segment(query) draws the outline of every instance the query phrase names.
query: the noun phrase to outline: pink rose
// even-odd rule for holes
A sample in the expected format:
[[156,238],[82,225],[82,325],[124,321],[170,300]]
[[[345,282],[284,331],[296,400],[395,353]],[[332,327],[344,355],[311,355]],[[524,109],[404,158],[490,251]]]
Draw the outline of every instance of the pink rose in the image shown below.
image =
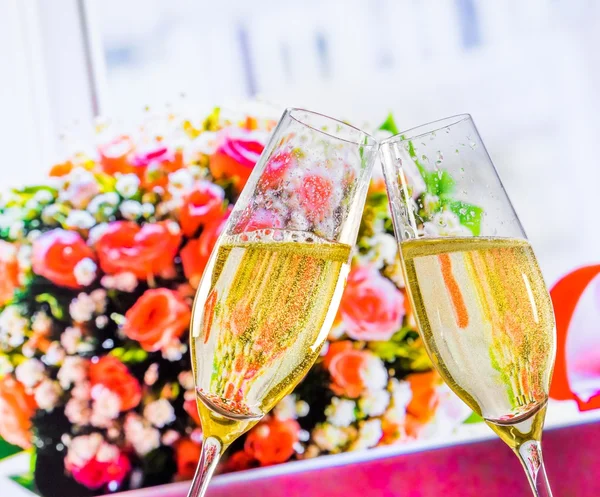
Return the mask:
[[377,341],[388,341],[394,333],[400,329],[405,312],[403,295],[392,282],[381,275],[373,266],[354,267],[349,276],[347,285],[340,306],[340,315],[346,331],[347,335],[356,340]]

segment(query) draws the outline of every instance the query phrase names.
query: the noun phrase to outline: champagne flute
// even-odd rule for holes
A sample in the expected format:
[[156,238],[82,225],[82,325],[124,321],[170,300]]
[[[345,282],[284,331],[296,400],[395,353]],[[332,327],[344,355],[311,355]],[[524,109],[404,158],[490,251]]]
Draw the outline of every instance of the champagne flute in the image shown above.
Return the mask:
[[541,437],[555,356],[555,324],[552,304],[535,256],[470,115],[459,115],[414,128],[381,142],[381,153],[396,235],[399,245],[406,283],[419,328],[433,365],[455,393],[479,415],[519,457],[535,495],[541,497],[552,496],[542,460]]
[[296,386],[317,358],[335,317],[348,272],[351,247],[355,242],[378,143],[363,131],[331,118],[301,109],[288,109],[284,113],[231,214],[229,220],[212,253],[196,295],[190,332],[191,351],[198,405],[204,436],[202,455],[188,497],[202,496],[221,455],[233,441],[253,426]]

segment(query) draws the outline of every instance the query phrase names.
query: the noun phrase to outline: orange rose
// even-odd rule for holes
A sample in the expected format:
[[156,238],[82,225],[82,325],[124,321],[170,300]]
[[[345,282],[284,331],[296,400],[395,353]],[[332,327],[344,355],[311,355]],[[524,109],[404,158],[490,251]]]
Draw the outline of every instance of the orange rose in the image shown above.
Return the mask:
[[65,161],[67,162],[55,164],[50,170],[49,175],[52,177],[60,177],[65,176],[70,173],[74,166],[71,161]]
[[142,396],[142,389],[137,379],[131,374],[126,366],[120,361],[116,357],[108,355],[101,358],[95,363],[90,363],[89,374],[90,380],[92,387],[96,385],[102,385],[113,392],[120,398],[121,402],[120,411],[126,411],[137,406],[141,400]]
[[0,436],[10,443],[26,449],[31,447],[31,419],[37,408],[36,403],[32,395],[27,394],[23,385],[14,379],[11,375],[6,375],[0,381]]
[[34,241],[33,245],[32,266],[35,273],[48,279],[57,285],[77,289],[83,287],[77,281],[74,271],[76,265],[85,258],[95,260],[95,254],[78,233],[59,229],[55,229],[43,234]]
[[199,181],[189,193],[184,197],[184,204],[181,210],[180,219],[181,226],[183,231],[186,236],[192,236],[197,232],[199,228],[221,217],[223,210],[223,202],[225,195],[224,190],[219,186],[207,181]]
[[438,387],[441,383],[441,379],[437,372],[433,370],[425,373],[415,373],[407,376],[406,380],[409,381],[412,391],[412,398],[407,407],[406,427],[406,431],[409,436],[417,437],[420,431],[433,417],[439,404],[439,400]]
[[239,138],[228,135],[229,131],[223,133],[222,143],[214,154],[210,157],[209,168],[214,178],[219,179],[233,179],[237,191],[240,192],[243,188],[249,177],[264,148],[263,144],[247,136]]
[[355,340],[378,341],[388,341],[394,333],[400,329],[405,312],[404,301],[404,296],[391,281],[382,276],[373,266],[359,266],[352,268],[340,305],[339,311],[346,333]]
[[14,292],[19,286],[19,267],[16,248],[13,244],[0,240],[0,306],[2,306],[12,299]]
[[255,468],[259,466],[259,462],[254,459],[243,450],[240,450],[230,455],[225,463],[223,468],[224,472],[231,472],[245,470]]
[[185,275],[192,287],[197,288],[205,268],[215,244],[218,238],[224,229],[231,210],[227,209],[225,215],[205,226],[199,238],[194,240],[190,240],[182,250],[180,254]]
[[175,443],[175,455],[177,466],[177,471],[178,477],[182,480],[188,480],[192,478],[197,468],[201,453],[201,446],[187,438],[182,438]]
[[181,168],[184,164],[183,159],[183,155],[181,151],[173,151],[162,145],[158,144],[152,148],[145,151],[138,151],[130,158],[130,162],[135,168],[138,175],[142,181],[142,185],[146,188],[151,188],[155,186],[165,186],[168,182],[168,174]]
[[96,245],[101,268],[105,273],[112,274],[123,272],[132,272],[140,279],[144,279],[151,275],[156,275],[171,268],[181,240],[181,233],[170,230],[168,221],[147,224],[141,227],[134,222],[126,221],[118,221],[110,224],[106,232],[101,236]]
[[355,349],[350,341],[332,342],[324,360],[324,364],[327,368],[333,381],[331,388],[338,395],[345,395],[351,398],[358,398],[365,388],[365,383],[362,374],[368,363],[369,353],[361,350]]
[[295,453],[294,446],[299,440],[300,425],[293,419],[281,420],[275,417],[271,417],[257,425],[247,436],[244,447],[245,452],[252,458],[260,462],[261,466],[265,466],[285,462]]
[[132,173],[137,172],[134,165],[130,163],[128,156],[132,153],[134,146],[132,139],[124,135],[118,137],[107,143],[99,146],[100,163],[105,173],[112,175],[119,173]]
[[128,338],[138,341],[143,349],[150,352],[158,351],[183,334],[189,326],[191,312],[188,306],[177,292],[164,288],[146,290],[138,300],[126,313],[126,322],[123,329]]

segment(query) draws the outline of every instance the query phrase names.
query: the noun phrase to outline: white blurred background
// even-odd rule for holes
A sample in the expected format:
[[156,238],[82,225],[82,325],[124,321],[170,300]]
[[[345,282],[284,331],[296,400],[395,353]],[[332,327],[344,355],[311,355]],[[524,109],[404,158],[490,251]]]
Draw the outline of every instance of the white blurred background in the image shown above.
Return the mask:
[[302,105],[356,122],[380,123],[391,110],[401,130],[456,113],[471,112],[536,250],[549,284],[575,266],[600,260],[600,226],[597,203],[600,180],[598,149],[600,98],[600,3],[593,0],[266,0],[220,2],[201,0],[30,0],[0,0],[0,62],[5,74],[0,100],[0,138],[6,156],[2,164],[4,187],[41,178],[57,150],[57,137],[63,127],[84,126],[97,114],[133,119],[147,106],[183,105],[199,110],[256,96],[282,106]]

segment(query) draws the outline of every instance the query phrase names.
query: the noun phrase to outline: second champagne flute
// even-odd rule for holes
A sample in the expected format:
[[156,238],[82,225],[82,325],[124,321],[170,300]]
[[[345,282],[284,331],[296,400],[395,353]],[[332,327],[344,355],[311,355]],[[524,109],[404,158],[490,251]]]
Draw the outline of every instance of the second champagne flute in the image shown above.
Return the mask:
[[300,109],[288,109],[283,115],[238,201],[206,267],[194,304],[190,342],[198,405],[204,436],[202,456],[188,496],[195,497],[203,495],[221,454],[237,438],[252,427],[267,413],[304,377],[317,358],[335,317],[348,272],[351,247],[355,242],[377,146],[373,138],[360,130],[326,116]]
[[534,494],[539,497],[551,496],[541,454],[541,438],[555,354],[555,326],[552,304],[536,259],[515,212],[470,116],[460,115],[418,127],[384,141],[381,150],[396,235],[399,241],[406,282],[422,337],[433,365],[456,394],[484,419],[487,423],[518,456],[525,469]]

